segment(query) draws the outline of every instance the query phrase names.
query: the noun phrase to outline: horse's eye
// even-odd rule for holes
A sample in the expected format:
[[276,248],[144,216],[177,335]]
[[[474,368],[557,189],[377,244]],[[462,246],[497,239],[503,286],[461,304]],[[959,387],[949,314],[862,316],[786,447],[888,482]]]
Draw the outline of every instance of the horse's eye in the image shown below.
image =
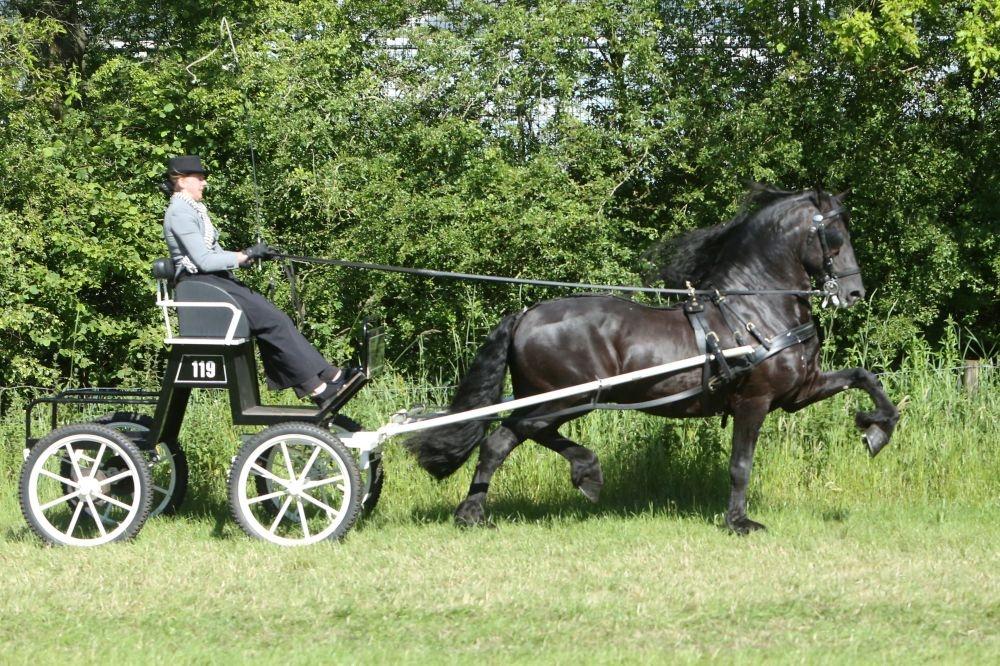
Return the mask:
[[832,251],[839,251],[845,240],[843,233],[836,229],[827,229],[827,241],[828,245]]

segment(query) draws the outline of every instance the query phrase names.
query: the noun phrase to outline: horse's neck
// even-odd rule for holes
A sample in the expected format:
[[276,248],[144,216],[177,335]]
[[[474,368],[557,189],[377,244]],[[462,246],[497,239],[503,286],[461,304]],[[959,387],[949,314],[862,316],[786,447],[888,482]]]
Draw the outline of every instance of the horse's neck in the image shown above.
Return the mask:
[[[806,290],[810,288],[809,278],[798,262],[780,261],[773,258],[768,262],[759,258],[766,255],[755,248],[748,248],[743,254],[748,261],[731,264],[713,273],[705,282],[706,286],[723,290]],[[753,323],[768,335],[780,333],[812,319],[812,311],[808,300],[789,294],[762,294],[727,298],[729,306],[742,318]]]

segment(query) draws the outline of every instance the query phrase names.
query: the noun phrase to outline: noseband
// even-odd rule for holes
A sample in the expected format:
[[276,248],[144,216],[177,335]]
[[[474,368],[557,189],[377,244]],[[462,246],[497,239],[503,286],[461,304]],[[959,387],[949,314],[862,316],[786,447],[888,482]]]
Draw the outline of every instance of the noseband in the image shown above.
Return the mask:
[[838,273],[834,271],[833,261],[834,255],[827,238],[827,222],[840,216],[846,211],[842,208],[836,208],[826,213],[818,213],[812,216],[809,234],[815,233],[818,237],[823,255],[823,267],[824,271],[822,289],[824,295],[822,306],[826,307],[832,299],[836,306],[836,300],[839,299],[839,279],[859,274],[862,270],[856,265],[848,270]]

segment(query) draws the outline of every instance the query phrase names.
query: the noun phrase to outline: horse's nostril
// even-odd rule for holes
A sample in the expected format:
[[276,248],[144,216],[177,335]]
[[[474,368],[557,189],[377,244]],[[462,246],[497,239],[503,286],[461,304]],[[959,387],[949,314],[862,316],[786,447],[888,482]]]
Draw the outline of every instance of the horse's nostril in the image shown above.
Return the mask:
[[853,302],[864,298],[864,291],[858,290],[854,290],[849,293],[850,302]]

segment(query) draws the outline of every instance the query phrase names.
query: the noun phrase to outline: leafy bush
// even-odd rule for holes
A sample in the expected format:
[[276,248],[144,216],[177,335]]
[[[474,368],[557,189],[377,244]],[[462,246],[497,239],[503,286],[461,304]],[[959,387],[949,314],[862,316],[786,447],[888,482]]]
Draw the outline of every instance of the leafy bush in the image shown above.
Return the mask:
[[[950,315],[991,350],[997,342],[998,135],[997,2],[933,3],[915,0],[856,2],[529,2],[222,2],[195,11],[181,2],[10,2],[0,26],[0,301],[0,384],[107,383],[154,368],[161,353],[148,264],[164,252],[159,224],[163,203],[154,186],[169,154],[199,152],[212,168],[209,204],[230,248],[251,243],[258,232],[290,252],[403,265],[554,279],[637,282],[643,249],[662,235],[720,222],[735,213],[746,177],[788,187],[853,188],[853,233],[884,346],[895,357],[920,332],[935,340]],[[556,293],[539,289],[475,286],[389,275],[312,268],[301,270],[309,336],[331,355],[345,355],[350,326],[362,316],[380,316],[391,325],[390,355],[402,366],[452,364],[502,313]],[[850,313],[837,326],[848,349],[862,325],[860,315]],[[224,15],[234,27],[239,63],[217,28]],[[275,265],[246,277],[261,289],[280,275]],[[248,145],[256,146],[259,217]]]

